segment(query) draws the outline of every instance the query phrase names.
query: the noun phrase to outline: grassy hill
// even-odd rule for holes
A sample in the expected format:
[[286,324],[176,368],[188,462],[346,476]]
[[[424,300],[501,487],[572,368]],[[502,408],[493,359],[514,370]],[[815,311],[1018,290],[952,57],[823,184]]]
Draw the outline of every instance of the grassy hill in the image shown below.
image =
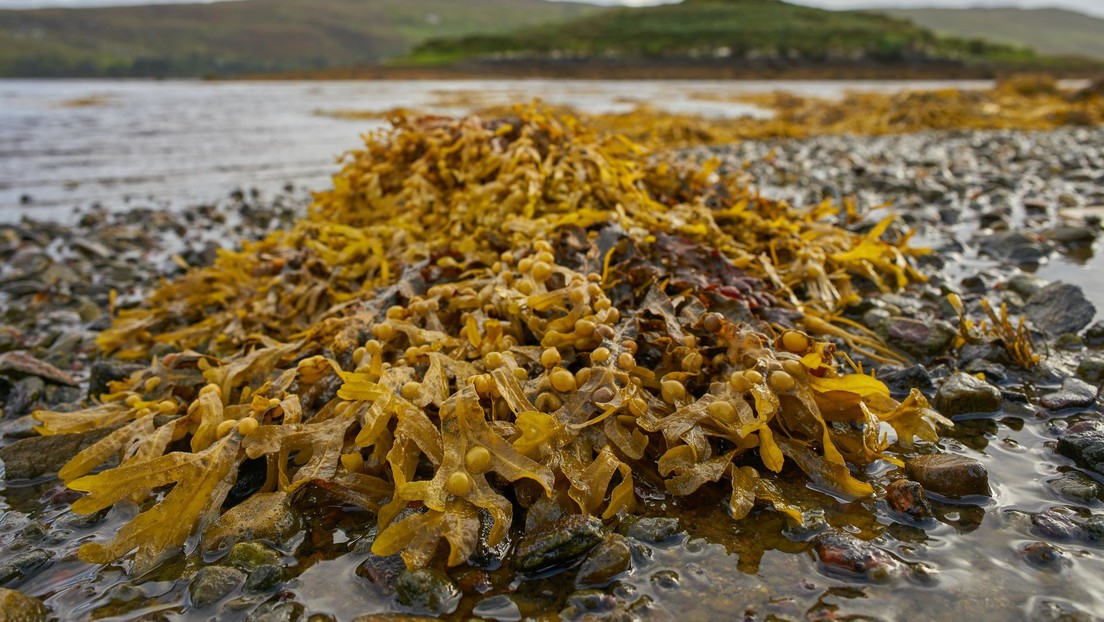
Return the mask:
[[1031,61],[1035,55],[1029,50],[975,40],[938,37],[929,30],[900,19],[874,13],[855,11],[830,11],[788,4],[777,0],[687,0],[679,4],[632,9],[615,9],[568,22],[524,28],[514,33],[430,40],[417,47],[409,61],[417,63],[441,63],[475,59],[487,60],[600,58],[613,59],[737,59],[859,61],[920,61],[933,58],[958,60]]
[[528,25],[566,20],[600,10],[590,5],[539,0],[247,0],[212,4],[142,6],[76,9],[0,10],[0,76],[186,76],[308,70],[372,63],[403,54],[426,38],[459,36],[473,33],[506,32]]
[[1074,55],[1104,59],[1104,20],[1072,11],[1057,9],[1003,9],[921,9],[880,11],[888,15],[910,20],[921,26],[943,34],[955,36],[984,36],[991,40],[1033,48],[1043,54]]

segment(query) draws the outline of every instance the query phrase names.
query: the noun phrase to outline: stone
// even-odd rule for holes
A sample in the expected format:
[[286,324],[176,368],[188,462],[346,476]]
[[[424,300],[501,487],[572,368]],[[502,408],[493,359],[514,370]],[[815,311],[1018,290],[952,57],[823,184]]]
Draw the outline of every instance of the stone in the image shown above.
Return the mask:
[[302,516],[291,506],[289,496],[285,491],[269,493],[258,493],[225,512],[208,531],[204,538],[204,549],[213,550],[230,543],[254,540],[265,540],[279,545],[284,543],[303,528]]
[[439,570],[425,568],[411,571],[405,571],[397,577],[395,598],[404,610],[412,613],[434,615],[447,615],[455,611],[462,595],[450,578]]
[[265,565],[279,565],[281,557],[279,553],[261,542],[240,542],[233,545],[224,562],[226,564],[244,571],[248,572]]
[[33,479],[49,473],[55,473],[76,454],[98,441],[114,430],[116,426],[111,428],[92,430],[81,433],[31,437],[17,441],[0,449],[0,459],[4,462],[5,469],[4,478],[10,480]]
[[244,622],[297,622],[304,619],[306,615],[305,607],[300,603],[292,601],[280,601],[276,600],[263,603],[245,617]]
[[931,373],[922,365],[915,365],[878,374],[878,379],[885,383],[892,393],[899,394],[907,394],[914,388],[925,392],[931,390],[934,386]]
[[974,495],[989,496],[990,492],[987,469],[977,460],[954,454],[934,454],[914,457],[906,462],[906,471],[911,479],[915,480],[926,490],[952,498],[959,498]]
[[813,541],[814,549],[820,562],[830,573],[862,578],[871,581],[882,582],[890,579],[899,574],[901,567],[900,563],[886,552],[870,543],[859,539],[849,534],[837,531],[830,531],[818,535]]
[[679,523],[677,518],[671,517],[645,517],[630,521],[623,525],[620,531],[625,536],[645,542],[656,544],[664,542],[679,532]]
[[1088,301],[1079,287],[1057,281],[1040,290],[1028,300],[1023,311],[1025,316],[1035,324],[1035,326],[1053,336],[1071,332],[1077,332],[1086,327],[1095,318],[1096,310],[1093,304]]
[[23,580],[33,576],[48,565],[55,554],[42,549],[32,549],[26,552],[5,555],[3,561],[0,561],[0,584],[6,583],[17,580]]
[[1091,356],[1080,361],[1076,371],[1078,377],[1092,385],[1099,387],[1104,380],[1104,357],[1096,356]]
[[267,590],[277,585],[283,580],[284,572],[280,566],[269,564],[265,564],[255,568],[248,574],[245,585],[247,589],[254,591],[260,591]]
[[380,595],[389,595],[394,593],[397,579],[400,574],[406,570],[405,564],[400,555],[383,556],[369,554],[368,558],[358,565],[355,571],[356,575],[367,580]]
[[933,510],[924,492],[923,486],[917,482],[906,479],[901,479],[891,482],[886,488],[886,501],[890,508],[915,520],[924,520],[933,516]]
[[45,605],[38,599],[23,594],[15,590],[0,588],[0,622],[46,622],[49,616],[49,612]]
[[1093,323],[1085,332],[1084,339],[1086,344],[1094,347],[1104,345],[1104,320]]
[[1098,474],[1104,475],[1104,429],[1092,427],[1087,429],[1074,428],[1060,435],[1056,447],[1057,453],[1073,460],[1077,466],[1093,471]]
[[519,542],[515,551],[515,568],[521,572],[532,573],[558,566],[570,564],[585,555],[603,540],[604,535],[601,521],[594,517],[579,515],[568,515],[524,535]]
[[1072,566],[1072,560],[1067,552],[1057,546],[1046,542],[1032,542],[1020,547],[1017,552],[1020,558],[1034,568],[1048,572],[1060,572]]
[[1007,280],[1006,287],[1019,295],[1026,300],[1035,294],[1048,284],[1046,280],[1028,273],[1020,273]]
[[1080,540],[1083,536],[1080,526],[1068,517],[1053,510],[1046,510],[1031,515],[1031,531],[1036,535],[1050,540],[1071,541]]
[[1097,391],[1095,387],[1078,378],[1068,378],[1062,382],[1061,388],[1057,391],[1046,395],[1041,398],[1040,403],[1043,407],[1049,410],[1061,410],[1065,409],[1090,406],[1095,402]]
[[202,568],[195,575],[189,585],[188,592],[192,605],[197,608],[210,606],[228,596],[243,585],[246,575],[240,570],[226,566],[215,565]]
[[933,401],[933,407],[946,417],[953,417],[966,414],[992,412],[1000,408],[1002,401],[1000,390],[975,376],[959,372],[947,378],[937,392]]
[[886,321],[883,326],[888,344],[914,356],[921,357],[930,357],[944,353],[952,344],[957,332],[949,323],[941,320],[934,320],[924,321],[905,317],[895,316]]
[[616,576],[629,569],[631,565],[631,550],[622,536],[614,535],[594,548],[588,555],[581,565],[577,574],[576,584],[582,586],[603,586],[607,584]]
[[964,369],[969,375],[983,374],[986,380],[1003,381],[1007,376],[1007,371],[1004,366],[986,359],[974,359],[965,365]]
[[1086,504],[1090,504],[1101,495],[1102,490],[1100,485],[1094,480],[1078,471],[1068,471],[1046,481],[1047,487],[1055,494],[1066,499]]
[[13,385],[4,403],[4,416],[10,418],[14,418],[28,414],[42,398],[46,388],[45,382],[37,376],[28,376],[19,379]]
[[78,382],[73,377],[54,366],[38,359],[24,352],[12,351],[0,355],[0,373],[15,377],[36,376],[50,382],[72,386],[78,386]]

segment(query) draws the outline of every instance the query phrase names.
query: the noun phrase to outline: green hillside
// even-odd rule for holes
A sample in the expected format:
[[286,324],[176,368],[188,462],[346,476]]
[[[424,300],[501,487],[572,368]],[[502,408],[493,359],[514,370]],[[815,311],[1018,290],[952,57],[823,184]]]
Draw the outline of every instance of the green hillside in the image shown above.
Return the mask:
[[856,11],[830,11],[788,4],[777,0],[687,0],[682,3],[644,8],[611,10],[564,23],[530,27],[505,35],[480,35],[449,39],[434,39],[420,45],[409,59],[417,63],[437,63],[476,59],[488,60],[600,58],[611,59],[748,59],[786,62],[807,61],[858,62],[916,62],[932,59],[1006,61],[1031,61],[1035,55],[1029,50],[975,40],[943,38],[906,21],[879,14]]
[[892,16],[910,20],[935,32],[955,36],[984,36],[988,39],[1032,48],[1044,54],[1085,56],[1104,60],[1104,20],[1079,13],[1060,9],[1042,9],[1032,10],[1007,8],[1009,9],[934,9],[888,10],[882,12]]
[[566,20],[599,10],[590,5],[532,0],[247,0],[212,4],[166,5],[80,9],[0,10],[0,76],[158,76],[227,75],[340,67],[376,62],[405,53],[417,43],[431,37],[450,37],[473,33],[506,32],[528,25]]

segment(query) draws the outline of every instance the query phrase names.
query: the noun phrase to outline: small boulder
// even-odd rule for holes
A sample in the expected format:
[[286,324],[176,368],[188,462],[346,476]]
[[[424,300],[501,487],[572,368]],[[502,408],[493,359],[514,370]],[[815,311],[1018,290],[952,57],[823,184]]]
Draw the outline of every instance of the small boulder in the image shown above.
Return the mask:
[[268,546],[260,542],[239,542],[232,547],[226,558],[224,563],[247,572],[254,570],[259,567],[267,565],[280,565],[280,554]]
[[935,395],[933,405],[943,416],[952,417],[966,414],[992,412],[1000,408],[1002,401],[1002,396],[1000,390],[985,381],[971,375],[959,372],[946,379]]
[[46,622],[49,616],[48,609],[40,600],[23,594],[15,590],[0,588],[0,622]]
[[1043,407],[1051,411],[1090,406],[1095,402],[1097,389],[1079,378],[1068,378],[1063,381],[1061,388],[1057,391],[1046,395],[1041,398],[1040,402]]
[[1080,288],[1070,284],[1058,282],[1043,288],[1030,298],[1024,308],[1024,313],[1035,325],[1053,336],[1071,332],[1077,332],[1086,327],[1095,317],[1096,310],[1093,304],[1089,302]]
[[1060,473],[1056,478],[1047,480],[1046,485],[1053,493],[1063,498],[1085,504],[1089,504],[1101,496],[1102,491],[1101,487],[1096,481],[1076,470]]
[[906,462],[906,470],[910,478],[919,483],[924,489],[952,498],[959,498],[974,495],[989,496],[990,492],[987,469],[977,460],[953,454],[920,455]]
[[522,572],[531,573],[570,563],[586,554],[603,540],[604,535],[601,521],[594,517],[579,515],[568,515],[554,522],[524,535],[518,543],[515,553],[515,568]]
[[284,543],[293,535],[302,529],[302,521],[298,512],[291,506],[288,494],[284,492],[255,494],[222,515],[206,534],[204,540],[204,549],[213,550],[230,543],[254,540],[264,540],[278,544]]

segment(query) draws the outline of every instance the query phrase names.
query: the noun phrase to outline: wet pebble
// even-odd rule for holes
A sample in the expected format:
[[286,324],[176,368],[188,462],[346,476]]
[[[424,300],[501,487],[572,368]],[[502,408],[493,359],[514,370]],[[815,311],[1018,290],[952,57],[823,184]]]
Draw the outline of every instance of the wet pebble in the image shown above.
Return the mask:
[[1049,572],[1060,572],[1072,566],[1072,558],[1061,548],[1050,543],[1036,541],[1021,546],[1017,551],[1020,558],[1034,568]]
[[909,354],[920,357],[929,357],[945,352],[953,341],[957,332],[949,323],[939,320],[925,320],[898,316],[889,318],[883,325],[887,343],[899,348]]
[[1093,426],[1074,426],[1059,436],[1056,448],[1057,453],[1073,460],[1078,466],[1093,471],[1098,474],[1104,475],[1104,429]]
[[999,389],[976,377],[965,373],[956,373],[949,377],[938,390],[933,401],[933,406],[941,413],[948,417],[953,417],[964,414],[981,413],[997,411],[1000,407],[1002,402],[1002,397]]
[[198,608],[210,606],[228,596],[244,584],[246,576],[242,571],[226,566],[212,565],[201,568],[193,578],[188,587],[188,592],[192,605]]
[[417,614],[440,615],[450,614],[456,610],[461,597],[460,591],[450,578],[439,570],[423,568],[411,571],[404,571],[397,577],[395,599],[404,611]]
[[1100,497],[1102,490],[1099,483],[1078,471],[1067,471],[1054,478],[1047,480],[1046,485],[1053,493],[1064,498],[1086,504],[1092,503],[1096,499]]
[[988,475],[987,469],[977,460],[954,454],[934,454],[919,456],[906,461],[906,469],[909,477],[919,483],[924,489],[952,498],[959,498],[976,495],[986,496],[990,494]]
[[1097,388],[1078,378],[1066,378],[1058,391],[1043,396],[1040,401],[1041,405],[1048,410],[1060,410],[1071,408],[1088,406],[1095,403]]
[[631,562],[632,554],[630,548],[621,535],[614,535],[592,549],[579,568],[576,581],[578,585],[595,586],[601,586],[610,582],[613,578],[629,569]]
[[900,563],[886,552],[872,544],[845,533],[834,531],[819,534],[813,541],[815,551],[822,565],[831,573],[843,574],[878,582],[889,580],[900,572]]
[[7,622],[46,622],[49,616],[49,611],[40,600],[10,589],[0,588],[0,621]]
[[578,515],[571,515],[561,518],[552,523],[525,534],[519,542],[515,551],[516,560],[514,566],[521,572],[532,573],[571,563],[586,554],[603,540],[604,535],[601,521],[594,517]]
[[1034,514],[1031,518],[1032,532],[1037,536],[1051,540],[1068,541],[1080,540],[1083,536],[1080,526],[1068,517],[1051,509]]
[[518,605],[510,596],[503,594],[499,594],[484,599],[477,603],[473,609],[472,614],[482,619],[493,620],[499,622],[515,622],[522,619],[521,611]]
[[628,521],[622,525],[620,532],[626,536],[644,542],[656,544],[664,542],[679,532],[679,523],[676,517],[645,517]]
[[1096,387],[1100,387],[1101,383],[1104,382],[1104,357],[1096,355],[1081,360],[1078,365],[1076,372],[1079,377],[1086,382]]
[[917,482],[906,479],[900,479],[892,482],[886,488],[886,501],[890,508],[897,512],[904,514],[916,520],[923,520],[933,516],[932,508],[924,492],[923,486]]
[[1064,333],[1077,332],[1089,325],[1096,313],[1094,305],[1086,299],[1081,289],[1071,284],[1056,282],[1043,288],[1029,299],[1023,311],[1025,316],[1041,329],[1054,337]]

